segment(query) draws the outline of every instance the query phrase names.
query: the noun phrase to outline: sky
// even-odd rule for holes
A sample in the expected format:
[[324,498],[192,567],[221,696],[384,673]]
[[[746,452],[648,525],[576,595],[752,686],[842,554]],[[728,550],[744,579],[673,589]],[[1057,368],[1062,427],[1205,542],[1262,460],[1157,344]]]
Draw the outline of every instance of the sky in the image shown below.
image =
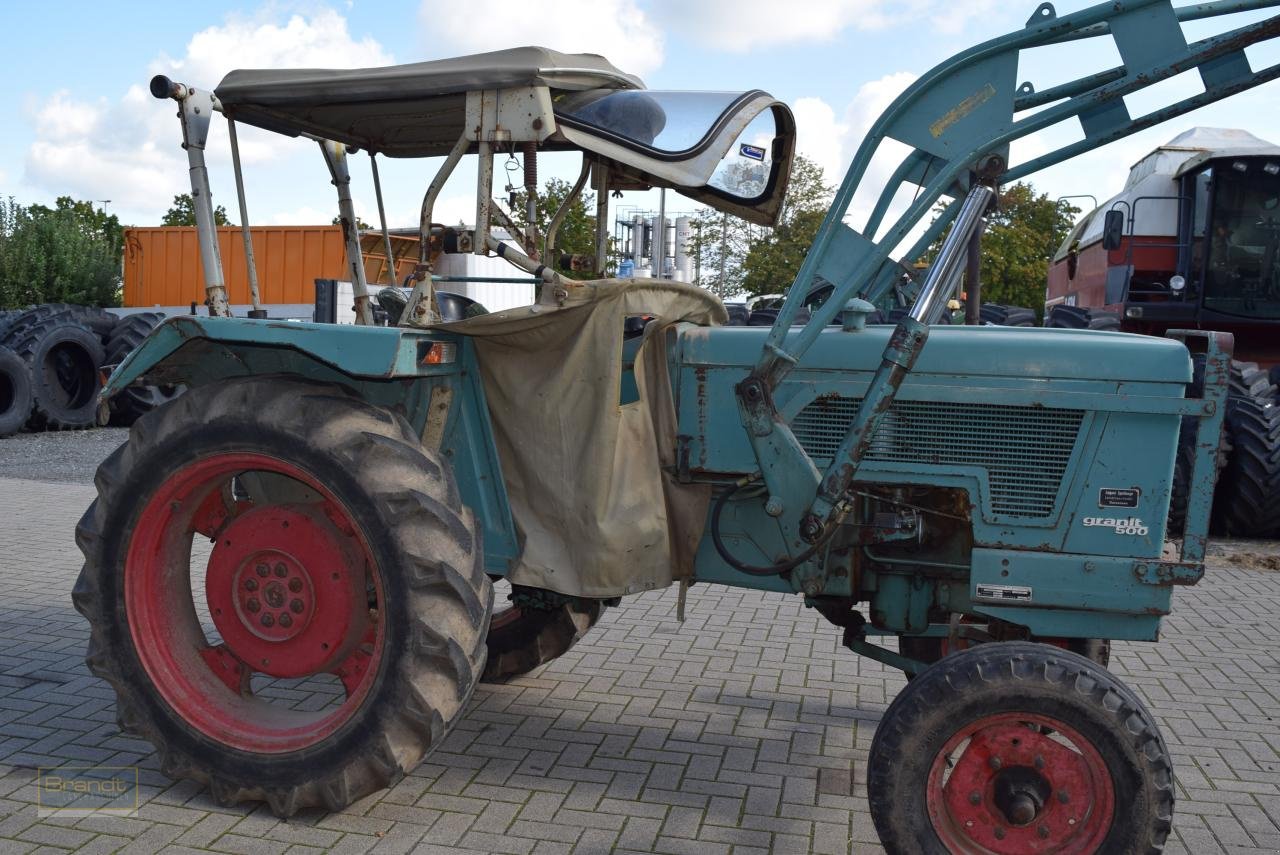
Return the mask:
[[[131,225],[157,225],[176,194],[190,191],[174,102],[154,100],[146,88],[156,72],[197,87],[212,87],[233,68],[364,67],[434,59],[527,44],[604,54],[618,67],[641,76],[651,89],[765,90],[789,104],[797,118],[799,151],[822,165],[828,181],[837,184],[868,127],[898,93],[930,68],[968,46],[1022,28],[1037,4],[991,0],[800,0],[792,5],[755,0],[550,0],[479,7],[454,0],[304,0],[296,2],[206,0],[190,4],[5,0],[0,45],[5,74],[0,110],[7,119],[0,141],[0,194],[26,205],[63,196],[93,200]],[[1119,190],[1131,165],[1148,151],[1193,125],[1240,128],[1280,143],[1280,83],[1271,83],[1036,174],[1029,180],[1052,197],[1090,193],[1102,199]],[[239,131],[251,223],[257,224],[324,224],[336,214],[336,197],[316,144],[246,128]],[[1094,39],[1023,55],[1018,75],[1039,89],[1120,63],[1111,39]],[[415,226],[421,197],[439,161],[381,161],[380,167],[390,227]],[[239,223],[225,124],[218,122],[208,152],[215,200]],[[460,169],[441,194],[437,221],[473,220],[474,170]],[[357,213],[367,222],[378,222],[367,157],[352,162]],[[1080,135],[1068,129],[1039,133],[1014,148],[1015,164]],[[1129,102],[1133,113],[1199,87],[1181,77]],[[577,176],[578,157],[564,154],[543,157],[541,175]],[[1256,67],[1280,54],[1268,46],[1249,54]],[[1185,25],[1191,40],[1223,25],[1200,23]],[[694,210],[693,201],[668,199],[668,211]],[[1085,7],[1083,2],[1061,2],[1059,14]],[[620,205],[655,204],[644,197],[624,199]],[[1230,19],[1239,24],[1261,16],[1250,12]]]

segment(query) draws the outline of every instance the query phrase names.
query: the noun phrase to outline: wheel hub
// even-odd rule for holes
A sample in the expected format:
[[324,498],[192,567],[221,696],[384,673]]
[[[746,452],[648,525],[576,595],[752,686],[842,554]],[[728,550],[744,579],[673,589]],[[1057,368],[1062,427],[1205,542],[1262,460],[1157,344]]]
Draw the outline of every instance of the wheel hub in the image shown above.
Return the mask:
[[1092,853],[1110,825],[1115,800],[1109,775],[1097,751],[1065,723],[1030,714],[1004,714],[979,720],[956,736],[936,759],[931,777],[928,808],[940,837],[952,851],[995,853],[1043,852]]
[[292,556],[279,550],[267,549],[249,556],[235,574],[235,590],[236,614],[246,630],[264,640],[278,642],[292,639],[309,625],[315,610],[315,596],[310,577],[305,568]]
[[350,542],[318,506],[297,504],[269,506],[247,510],[222,527],[209,561],[205,584],[208,607],[214,624],[230,652],[253,669],[275,677],[299,677],[330,670],[360,642],[369,628],[364,562],[350,547]]

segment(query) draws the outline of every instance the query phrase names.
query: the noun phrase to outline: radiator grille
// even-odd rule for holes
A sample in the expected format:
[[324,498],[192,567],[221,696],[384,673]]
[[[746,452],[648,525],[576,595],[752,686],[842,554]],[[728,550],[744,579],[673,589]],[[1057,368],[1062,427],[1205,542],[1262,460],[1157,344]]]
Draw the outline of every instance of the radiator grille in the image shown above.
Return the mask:
[[[988,474],[993,512],[1024,517],[1046,517],[1052,515],[1083,417],[1083,411],[1000,405],[896,401],[874,436],[867,460],[984,467]],[[802,446],[820,466],[830,463],[860,403],[858,399],[836,397],[816,400],[805,407],[792,422],[792,429]]]

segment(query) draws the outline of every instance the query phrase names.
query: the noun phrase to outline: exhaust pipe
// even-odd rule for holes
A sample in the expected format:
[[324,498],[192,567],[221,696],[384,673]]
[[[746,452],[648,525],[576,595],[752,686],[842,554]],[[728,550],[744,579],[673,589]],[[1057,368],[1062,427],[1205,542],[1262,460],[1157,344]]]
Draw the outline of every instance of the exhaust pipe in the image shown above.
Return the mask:
[[186,99],[188,92],[188,87],[183,84],[178,83],[163,75],[156,75],[151,80],[149,86],[151,94],[156,98],[161,100],[170,98],[180,101]]

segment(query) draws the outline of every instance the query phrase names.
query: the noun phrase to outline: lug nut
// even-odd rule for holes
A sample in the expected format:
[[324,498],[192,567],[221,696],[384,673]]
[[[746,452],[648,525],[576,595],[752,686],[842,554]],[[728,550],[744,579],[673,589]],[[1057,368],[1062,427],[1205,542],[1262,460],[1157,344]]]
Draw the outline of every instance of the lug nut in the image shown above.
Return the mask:
[[260,563],[255,566],[255,571],[259,577],[266,577],[269,573],[269,569],[266,564]]
[[244,585],[247,591],[256,591],[259,586],[257,580],[253,578],[249,578],[245,580]]
[[278,619],[278,622],[281,627],[289,628],[293,622],[292,616],[287,612],[281,612]]
[[263,627],[272,627],[275,623],[274,617],[269,613],[264,613],[261,617],[260,622]]
[[290,609],[296,614],[301,614],[304,609],[304,603],[299,599],[293,599],[289,605]]
[[1059,790],[1057,794],[1057,798],[1060,803],[1064,804],[1068,803],[1069,799],[1069,794],[1064,790]]
[[282,563],[277,563],[274,568],[274,572],[277,577],[284,578],[287,574],[287,570],[286,566]]
[[1005,830],[1001,827],[996,827],[993,832],[995,838],[999,840],[1003,840],[1005,836]]
[[1002,766],[1002,762],[1001,758],[997,756],[990,757],[989,763],[990,767],[995,770],[999,770]]
[[979,792],[975,791],[970,794],[969,798],[969,802],[974,805],[980,804],[981,800],[981,796]]
[[1037,830],[1038,836],[1043,839],[1047,839],[1050,833],[1048,827],[1044,825],[1040,825]]
[[302,590],[303,584],[301,579],[295,577],[289,580],[288,587],[291,592],[298,593]]
[[1044,768],[1045,762],[1042,756],[1036,756],[1034,759],[1034,765],[1037,770],[1041,770]]
[[250,598],[246,604],[246,608],[249,612],[254,613],[258,612],[260,609],[260,602],[255,598]]

